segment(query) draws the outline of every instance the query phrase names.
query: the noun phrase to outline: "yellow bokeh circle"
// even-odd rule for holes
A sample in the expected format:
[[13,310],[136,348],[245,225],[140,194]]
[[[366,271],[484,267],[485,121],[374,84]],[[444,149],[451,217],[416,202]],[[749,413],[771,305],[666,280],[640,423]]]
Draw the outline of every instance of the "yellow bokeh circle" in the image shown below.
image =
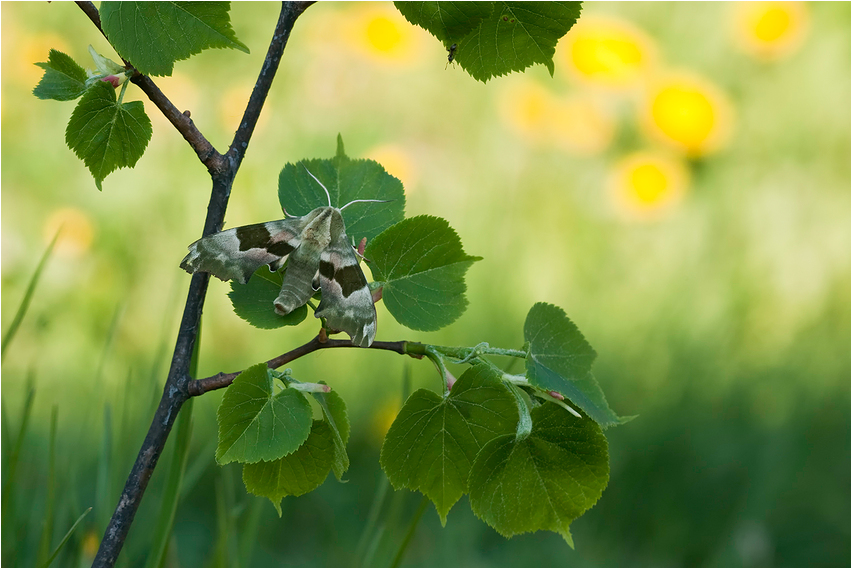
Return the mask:
[[409,64],[418,59],[422,52],[416,29],[411,25],[396,11],[381,5],[370,3],[364,3],[348,12],[342,27],[348,41],[360,54],[378,63],[391,64]]
[[588,156],[599,153],[606,149],[613,140],[616,127],[615,119],[603,103],[591,94],[560,96],[552,93],[535,82],[525,80],[505,89],[501,96],[500,115],[504,123],[514,132],[530,143],[558,148],[572,154]]
[[610,176],[609,184],[610,196],[617,211],[625,217],[633,219],[650,219],[657,218],[668,212],[683,199],[689,180],[688,171],[681,161],[662,154],[646,152],[638,152],[625,157],[618,162]]
[[809,26],[808,7],[804,2],[745,2],[734,4],[734,38],[739,48],[758,59],[773,60],[788,56],[799,48],[807,34]]
[[656,60],[656,49],[651,38],[640,29],[626,21],[595,16],[581,18],[559,45],[558,61],[566,66],[574,76],[586,82],[605,87],[618,89],[634,86],[653,66]]
[[55,253],[61,256],[76,257],[81,255],[89,250],[94,238],[95,230],[89,215],[79,209],[71,207],[65,207],[53,211],[44,222],[42,231],[44,242],[49,243],[59,230],[60,232],[55,248]]
[[692,157],[703,156],[720,148],[728,139],[732,125],[732,107],[727,97],[722,91],[705,79],[689,74],[678,74],[659,79],[651,84],[643,113],[642,121],[649,134]]

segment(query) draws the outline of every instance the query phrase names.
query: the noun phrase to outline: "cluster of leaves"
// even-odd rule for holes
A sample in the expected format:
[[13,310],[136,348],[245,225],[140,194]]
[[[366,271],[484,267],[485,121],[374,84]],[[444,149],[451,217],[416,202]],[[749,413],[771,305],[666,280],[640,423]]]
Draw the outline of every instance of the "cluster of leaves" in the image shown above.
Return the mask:
[[[525,323],[523,350],[503,350],[482,344],[468,349],[405,343],[407,354],[431,359],[441,374],[443,392],[420,390],[410,396],[391,427],[382,448],[381,464],[393,486],[423,492],[434,504],[443,523],[452,506],[466,493],[474,513],[504,536],[539,530],[556,531],[572,544],[569,524],[595,503],[607,485],[609,472],[607,445],[602,429],[629,420],[613,413],[590,370],[596,354],[560,308],[541,303],[532,307]],[[320,206],[340,207],[354,200],[384,200],[383,204],[354,204],[341,213],[353,245],[366,239],[365,257],[388,311],[398,322],[414,330],[436,330],[455,321],[466,308],[464,275],[476,258],[465,253],[457,234],[445,220],[427,215],[404,219],[404,186],[374,161],[349,159],[339,136],[336,156],[286,165],[279,176],[279,200],[288,215],[301,216]],[[115,169],[135,165],[151,138],[151,125],[141,102],[123,103],[127,80],[136,74],[171,75],[175,62],[212,47],[248,50],[231,30],[228,2],[163,3],[101,2],[102,29],[126,65],[118,65],[90,49],[97,70],[87,72],[69,56],[52,49],[34,94],[41,99],[79,100],[68,124],[65,141],[90,170],[99,189],[104,178]],[[317,488],[332,470],[340,480],[350,464],[346,451],[350,428],[344,401],[326,385],[306,383],[257,363],[240,374],[226,391],[218,412],[219,440],[215,459],[220,463],[241,462],[247,491],[270,499],[278,511],[284,496],[298,496]],[[580,13],[580,2],[407,2],[395,4],[407,20],[430,31],[469,74],[482,81],[540,63],[552,72],[555,43],[572,27]],[[299,324],[308,316],[307,304],[284,317],[275,314],[271,304],[281,288],[282,272],[260,268],[247,285],[232,284],[230,295],[236,314],[254,326],[268,328]],[[485,356],[523,357],[527,368],[523,375],[508,375]],[[470,365],[456,382],[446,367],[452,363]],[[328,189],[328,198],[308,171]],[[314,420],[311,398],[319,410]]]
[[[300,496],[318,487],[332,470],[340,481],[349,464],[345,446],[348,440],[350,427],[344,401],[335,393],[321,389],[319,384],[305,386],[286,373],[278,374],[263,364],[256,364],[239,375],[225,393],[218,411],[219,433],[216,459],[221,465],[233,462],[243,463],[243,479],[248,492],[269,498],[281,516],[280,502],[286,496]],[[312,395],[322,412],[322,420],[313,420],[308,394]]]
[[[33,93],[37,98],[64,101],[80,99],[66,128],[66,144],[89,168],[99,191],[106,176],[117,169],[134,166],[143,154],[152,135],[151,123],[141,101],[123,103],[127,78],[137,73],[154,76],[170,76],[176,63],[209,48],[230,48],[248,53],[249,49],[237,38],[229,20],[230,2],[131,2],[103,1],[100,6],[102,28],[111,44],[127,65],[120,65],[90,50],[97,69],[88,73],[68,55],[52,49],[47,61],[36,64],[46,71]],[[396,2],[396,7],[408,21],[427,30],[445,45],[457,62],[475,79],[485,82],[490,78],[525,69],[534,64],[544,64],[553,75],[553,56],[557,41],[571,29],[580,14],[581,2]],[[114,91],[120,84],[123,88],[117,98]]]
[[[443,524],[451,507],[467,492],[473,512],[504,536],[539,530],[556,531],[572,544],[569,525],[597,501],[608,481],[607,443],[601,429],[624,422],[610,408],[590,369],[596,354],[562,310],[549,304],[537,304],[530,310],[524,329],[525,349],[453,348],[407,343],[407,353],[432,358],[444,379],[443,395],[422,388],[407,400],[389,431],[382,449],[381,464],[393,486],[422,492],[434,503]],[[292,215],[303,215],[330,202],[335,207],[359,199],[386,199],[385,204],[355,204],[342,212],[352,244],[368,238],[365,254],[376,280],[370,288],[381,289],[389,313],[402,324],[415,330],[434,330],[452,323],[466,309],[464,274],[476,259],[463,251],[459,238],[444,220],[424,215],[404,220],[404,186],[374,161],[349,159],[338,136],[337,153],[332,159],[314,159],[286,165],[279,176],[279,198],[283,209]],[[260,363],[241,374],[228,389],[219,411],[220,437],[217,458],[222,464],[234,460],[244,463],[244,482],[249,492],[269,498],[278,509],[283,496],[303,494],[321,484],[333,467],[339,480],[347,464],[345,442],[348,432],[342,401],[332,394],[325,395],[324,421],[313,421],[302,386],[292,383],[276,392],[272,372]],[[282,318],[271,308],[283,277],[263,266],[247,284],[232,283],[229,295],[236,313],[255,327],[268,328],[299,324],[308,315],[306,306]],[[485,355],[509,355],[526,359],[525,375],[506,375],[486,359]],[[471,367],[453,383],[445,363],[471,363]],[[307,173],[313,173],[328,190],[329,196]],[[563,402],[563,397],[581,410],[582,415]]]
[[[143,154],[152,135],[151,123],[140,101],[123,103],[127,79],[136,72],[158,76],[171,75],[174,63],[212,47],[237,49],[248,53],[248,48],[237,39],[231,27],[228,2],[104,2],[100,5],[102,28],[111,44],[125,61],[131,61],[134,67],[120,65],[98,54],[90,47],[96,70],[87,72],[69,56],[56,50],[51,50],[47,62],[36,63],[46,71],[33,93],[37,98],[64,101],[80,99],[66,127],[66,143],[85,164],[90,171],[99,190],[106,176],[117,169],[134,166]],[[123,88],[117,98],[115,91],[120,84]]]
[[552,76],[554,72],[553,57],[557,41],[569,31],[579,17],[582,3],[578,1],[558,2],[434,2],[394,2],[397,8],[408,21],[425,29],[443,43],[454,60],[475,79],[485,82],[492,77],[504,75],[514,71],[521,71],[535,64],[544,64]]

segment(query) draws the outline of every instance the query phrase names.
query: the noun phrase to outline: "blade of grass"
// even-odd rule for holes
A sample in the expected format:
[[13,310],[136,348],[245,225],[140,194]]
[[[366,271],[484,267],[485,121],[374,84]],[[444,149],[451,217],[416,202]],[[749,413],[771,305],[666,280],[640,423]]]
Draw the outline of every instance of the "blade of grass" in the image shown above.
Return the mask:
[[[394,492],[385,518],[381,523],[377,523],[379,515],[384,504],[390,484],[383,472],[382,479],[377,488],[375,498],[369,514],[367,524],[358,544],[358,550],[364,545],[368,545],[360,564],[365,567],[371,566],[376,552],[386,533],[388,527],[397,527],[400,509],[405,498],[402,492]],[[412,378],[411,363],[405,362],[403,370],[401,389],[402,403],[406,401],[411,392]],[[374,534],[370,538],[370,533]]]
[[146,563],[146,567],[164,567],[168,543],[172,533],[177,506],[179,501],[181,485],[186,468],[192,429],[192,416],[193,400],[189,399],[183,406],[177,421],[177,429],[172,459],[157,522],[154,528],[154,539]]
[[58,406],[54,405],[52,409],[50,429],[49,448],[49,462],[46,504],[41,536],[37,554],[37,562],[38,566],[43,567],[47,566],[50,555],[50,545],[52,540],[56,497],[55,493],[56,479],[56,470],[55,466],[56,458],[56,437],[58,413]]
[[92,509],[92,507],[89,507],[81,514],[68,531],[47,560],[44,566],[46,567],[50,565],[69,540],[76,528]]
[[384,473],[380,473],[380,478],[368,515],[364,528],[356,548],[356,552],[355,559],[359,561],[361,566],[367,566],[367,546],[371,543],[370,536],[375,533],[380,512],[384,503],[390,485],[388,480]]
[[390,567],[399,567],[406,550],[416,530],[418,524],[429,503],[429,499],[424,495],[417,510],[411,520],[407,531],[393,560]]
[[5,399],[0,400],[0,408],[2,411],[0,415],[2,418],[2,427],[0,427],[0,435],[2,438],[2,444],[0,444],[0,450],[2,448],[3,464],[8,464],[11,455],[11,451],[13,444],[11,434],[10,420],[6,408]]
[[2,345],[0,345],[0,362],[4,359],[7,348],[11,341],[14,337],[27,311],[37,284],[48,259],[57,241],[61,231],[61,226],[54,236],[41,258],[32,277],[29,282],[23,298],[13,319],[2,339]]
[[95,503],[96,521],[99,533],[105,532],[111,513],[111,506],[112,502],[110,469],[112,448],[112,436],[111,413],[109,403],[104,403],[104,418],[103,431],[99,453],[96,480],[96,488]]
[[[10,491],[14,487],[16,470],[31,414],[35,393],[34,376],[32,370],[29,373],[27,395],[24,404],[20,428],[9,459],[6,481],[2,490],[2,520],[13,527],[14,509],[8,510],[12,501]],[[11,516],[7,518],[7,514]]]
[[185,499],[188,494],[196,484],[207,469],[213,463],[212,459],[218,442],[213,437],[198,455],[192,464],[186,471],[183,484],[181,489],[180,500]]
[[257,497],[251,496],[246,520],[242,527],[239,538],[239,546],[240,566],[245,567],[252,567],[251,559],[257,539],[261,515],[266,505],[264,499]]
[[[146,563],[147,567],[164,567],[167,548],[172,532],[176,510],[181,494],[181,487],[186,469],[188,458],[192,429],[192,420],[193,400],[189,399],[182,407],[177,422],[177,430],[173,447],[174,451],[159,514],[154,533],[154,539]],[[190,364],[189,372],[191,377],[196,377],[201,339],[199,322],[199,331],[195,344]]]
[[216,494],[216,506],[217,536],[214,554],[213,565],[219,567],[230,567],[228,551],[229,516],[229,509],[226,503],[224,475],[225,468],[221,468],[219,474],[215,480],[214,486]]

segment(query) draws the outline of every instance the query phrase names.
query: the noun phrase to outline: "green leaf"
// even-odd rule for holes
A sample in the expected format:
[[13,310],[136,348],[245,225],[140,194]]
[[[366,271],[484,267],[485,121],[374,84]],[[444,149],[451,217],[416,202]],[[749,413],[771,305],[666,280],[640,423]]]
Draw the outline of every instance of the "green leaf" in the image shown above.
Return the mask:
[[229,19],[230,2],[121,2],[105,1],[100,4],[100,12],[103,29],[116,51],[126,60],[132,63],[137,70],[146,75],[163,76],[171,75],[175,61],[183,60],[208,48],[234,48],[249,54],[249,49],[236,38]]
[[554,71],[553,57],[557,41],[569,31],[579,16],[582,2],[496,2],[492,13],[469,35],[459,42],[454,60],[474,78],[484,82],[493,77],[523,70],[536,63],[544,64],[552,76]]
[[82,95],[86,89],[85,82],[87,77],[84,69],[69,56],[59,51],[50,49],[48,61],[34,64],[46,70],[43,76],[33,91],[33,95],[40,99],[50,99],[62,101],[66,101],[75,99]]
[[599,426],[587,417],[579,419],[554,404],[544,404],[532,410],[533,427],[530,435],[522,439],[512,435],[501,436],[488,443],[476,457],[470,472],[470,504],[474,513],[503,536],[508,537],[522,533],[543,530],[558,532],[573,548],[569,527],[572,522],[596,503],[608,483],[609,469],[607,442]]
[[524,338],[529,344],[526,360],[526,374],[530,384],[562,394],[604,428],[623,423],[630,419],[619,417],[609,408],[604,395],[590,370],[596,354],[575,325],[568,318],[561,308],[545,303],[536,303],[529,312],[524,327]]
[[448,397],[444,398],[431,391],[423,389],[417,391],[409,397],[389,430],[382,447],[380,462],[391,483],[396,489],[403,488],[420,491],[434,503],[444,525],[450,509],[468,489],[468,478],[471,466],[480,449],[495,437],[515,432],[518,415],[514,398],[502,383],[497,372],[485,365],[469,368],[454,385]]
[[325,421],[330,427],[334,444],[334,459],[332,465],[336,478],[341,481],[344,474],[348,469],[350,463],[346,447],[350,433],[350,425],[344,400],[336,392],[332,391],[327,393],[312,393],[313,397],[317,400],[322,409]]
[[268,266],[264,265],[257,270],[246,284],[241,284],[235,281],[231,281],[231,291],[228,295],[232,303],[235,313],[241,318],[253,326],[263,329],[271,329],[300,324],[307,316],[307,305],[302,306],[284,316],[275,313],[273,303],[280,291],[283,277],[280,272],[273,272],[269,270]]
[[295,164],[286,164],[279,176],[279,200],[282,207],[289,215],[302,216],[319,206],[329,206],[329,198],[321,186],[309,175],[308,171],[319,179],[329,192],[332,206],[339,208],[354,200],[373,199],[388,200],[388,203],[356,203],[342,211],[348,237],[356,244],[364,237],[370,240],[390,226],[403,219],[405,204],[404,188],[401,181],[387,173],[380,164],[372,160],[361,159],[353,160],[345,155],[342,139],[338,134],[337,154],[334,158],[303,160]]
[[277,460],[243,465],[243,480],[247,490],[254,495],[266,497],[272,502],[280,517],[282,513],[280,502],[286,496],[300,496],[313,490],[322,484],[328,475],[334,461],[335,449],[332,430],[326,422],[314,420],[308,439],[294,452]]
[[144,152],[152,133],[151,123],[144,111],[144,107],[141,101],[122,103],[117,102],[114,88],[108,82],[98,82],[87,90],[80,100],[71,116],[66,129],[66,143],[85,164],[92,174],[100,191],[103,179],[114,170],[125,167],[133,167]]
[[456,2],[434,1],[432,2],[394,2],[395,7],[409,22],[425,29],[447,46],[459,42],[479,25],[483,19],[492,13],[494,2]]
[[254,463],[262,460],[272,461],[293,452],[307,439],[311,429],[312,412],[308,401],[302,392],[290,388],[284,389],[273,395],[274,382],[264,362],[248,368],[237,377],[225,393],[217,413],[219,432],[216,459],[219,464],[226,464],[230,462]]
[[444,219],[423,215],[403,220],[388,229],[368,244],[365,256],[372,261],[370,266],[374,279],[383,286],[383,299],[388,309],[397,321],[411,329],[426,331],[436,330],[453,322],[463,313],[467,305],[464,275],[472,263],[482,258],[465,254],[459,237]]

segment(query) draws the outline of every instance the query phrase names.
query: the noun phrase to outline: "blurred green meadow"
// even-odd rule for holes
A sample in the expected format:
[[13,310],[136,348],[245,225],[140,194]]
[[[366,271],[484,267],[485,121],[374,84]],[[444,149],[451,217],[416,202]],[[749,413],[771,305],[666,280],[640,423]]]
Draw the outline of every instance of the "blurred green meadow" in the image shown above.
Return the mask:
[[[351,158],[374,158],[406,185],[407,213],[442,216],[457,230],[468,253],[485,257],[467,273],[469,308],[456,323],[438,332],[420,333],[400,327],[379,304],[378,340],[406,339],[448,345],[520,347],[525,314],[537,300],[562,306],[599,354],[594,372],[615,412],[639,418],[609,431],[611,483],[596,506],[573,524],[574,552],[556,534],[536,533],[505,540],[473,516],[463,498],[442,528],[431,504],[402,560],[410,566],[846,566],[850,565],[850,4],[587,3],[577,26],[559,42],[553,79],[542,66],[480,84],[446,60],[446,50],[427,33],[406,23],[389,2],[315,4],[299,18],[232,192],[226,227],[281,218],[276,179],[285,162],[333,156],[338,132]],[[211,182],[192,151],[149,101],[145,103],[155,136],[135,169],[112,173],[99,193],[88,171],[64,144],[64,128],[75,104],[38,100],[30,94],[52,47],[93,68],[86,46],[117,60],[107,43],[74,3],[3,3],[2,9],[2,331],[8,331],[38,262],[60,225],[63,230],[35,290],[28,312],[4,354],[2,373],[2,565],[28,567],[45,560],[81,513],[92,506],[54,562],[54,566],[90,565],[161,394],[190,277],[177,265],[202,228]],[[195,400],[188,463],[165,560],[167,565],[337,566],[390,564],[421,498],[417,494],[388,490],[377,462],[380,444],[406,389],[440,387],[432,365],[376,351],[328,350],[293,362],[293,374],[305,381],[326,381],[346,399],[353,424],[347,485],[330,478],[309,496],[284,499],[281,519],[267,500],[246,494],[238,465],[216,466],[213,456],[220,390]],[[277,3],[235,3],[230,14],[236,33],[252,54],[212,49],[176,65],[175,75],[155,82],[221,152],[230,144],[280,10]],[[318,331],[313,322],[274,331],[256,330],[234,315],[226,295],[230,284],[212,280],[205,306],[198,375],[240,370],[307,341]],[[175,442],[169,441],[118,563],[134,567],[147,562]],[[383,488],[388,491],[374,526],[369,512]],[[132,85],[125,100],[141,98]]]

